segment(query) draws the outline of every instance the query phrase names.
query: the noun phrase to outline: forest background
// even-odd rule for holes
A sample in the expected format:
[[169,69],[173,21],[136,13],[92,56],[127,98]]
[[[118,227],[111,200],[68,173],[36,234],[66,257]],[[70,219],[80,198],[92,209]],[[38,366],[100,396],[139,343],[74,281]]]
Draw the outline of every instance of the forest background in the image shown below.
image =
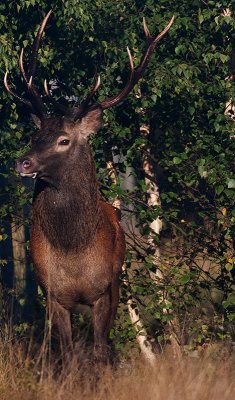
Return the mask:
[[[79,0],[56,1],[31,0],[0,2],[0,103],[1,131],[0,208],[1,326],[3,330],[9,327],[14,334],[26,336],[39,327],[36,334],[43,336],[44,301],[36,283],[28,249],[30,211],[33,184],[30,180],[22,182],[13,168],[16,158],[24,153],[35,130],[27,113],[15,103],[3,86],[4,73],[8,70],[12,84],[23,94],[23,87],[18,66],[18,60],[21,48],[25,48],[26,61],[38,26],[49,9],[53,10],[39,54],[36,83],[43,96],[43,80],[51,80],[53,95],[67,104],[86,95],[96,73],[101,75],[101,84],[96,99],[101,100],[118,92],[128,79],[129,67],[126,46],[130,48],[136,66],[140,60],[145,43],[142,20],[145,16],[151,35],[161,32],[174,14],[175,20],[169,32],[155,51],[144,77],[121,106],[105,111],[104,127],[92,140],[102,195],[106,200],[120,206],[128,243],[126,264],[121,283],[121,298],[118,317],[110,335],[115,348],[125,355],[136,348],[136,339],[141,345],[141,337],[150,343],[154,353],[157,348],[163,349],[171,342],[181,352],[203,349],[211,343],[222,341],[232,346],[235,339],[235,295],[234,291],[235,263],[234,247],[235,243],[235,165],[234,156],[235,144],[234,117],[235,24],[232,1],[184,0],[171,2],[164,0],[155,1]],[[79,310],[72,324],[79,333],[90,331],[89,319]]]

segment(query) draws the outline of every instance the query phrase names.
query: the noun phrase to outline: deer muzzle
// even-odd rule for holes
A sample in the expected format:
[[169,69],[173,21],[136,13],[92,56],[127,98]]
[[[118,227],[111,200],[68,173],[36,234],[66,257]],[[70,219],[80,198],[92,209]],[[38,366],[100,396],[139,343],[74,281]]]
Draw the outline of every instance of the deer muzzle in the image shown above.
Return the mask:
[[16,168],[17,172],[19,172],[22,177],[30,177],[34,179],[36,178],[37,174],[34,170],[33,162],[28,158],[21,158],[16,161]]

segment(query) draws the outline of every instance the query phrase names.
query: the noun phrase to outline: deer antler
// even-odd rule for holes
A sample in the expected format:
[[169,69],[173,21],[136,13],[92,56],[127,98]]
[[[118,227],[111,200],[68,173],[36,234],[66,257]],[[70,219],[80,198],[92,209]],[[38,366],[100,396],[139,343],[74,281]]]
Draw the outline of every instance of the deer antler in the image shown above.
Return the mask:
[[[133,59],[130,51],[127,46],[127,51],[129,59],[130,65],[130,75],[125,87],[121,91],[119,94],[108,99],[102,101],[98,103],[104,110],[115,106],[121,103],[130,92],[142,76],[149,62],[150,57],[154,50],[157,45],[169,30],[174,21],[174,15],[163,31],[159,33],[156,37],[151,36],[148,29],[145,18],[143,20],[144,31],[147,41],[147,47],[139,65],[135,70]],[[87,112],[96,105],[91,105],[89,108],[89,103],[92,98],[100,85],[100,81],[99,76],[93,87],[86,98],[78,107],[74,107],[72,111],[69,113],[75,121],[82,116],[86,112]],[[52,97],[50,94],[46,82],[44,85],[46,93],[55,106],[59,111],[63,113],[63,108],[59,103],[52,99]]]
[[4,85],[7,91],[20,102],[21,102],[27,106],[32,111],[34,111],[33,107],[30,101],[17,94],[11,87],[8,82],[8,72],[6,72],[4,78]]
[[32,51],[30,57],[29,66],[26,74],[23,63],[24,49],[22,49],[19,59],[19,65],[20,69],[30,100],[25,99],[21,96],[19,96],[16,92],[12,90],[8,83],[8,73],[5,73],[4,84],[8,92],[13,96],[19,101],[23,102],[32,112],[38,115],[41,119],[45,118],[46,113],[46,109],[41,98],[33,84],[33,80],[36,70],[36,65],[39,47],[40,46],[41,38],[47,22],[53,10],[50,10],[45,17],[42,22],[39,28],[35,39],[33,44]]
[[[134,64],[132,56],[128,47],[127,49],[130,65],[130,74],[127,83],[120,93],[110,98],[104,100],[96,104],[90,105],[89,104],[96,91],[97,91],[100,85],[100,76],[96,77],[92,88],[86,97],[79,106],[75,106],[71,109],[66,107],[55,100],[53,98],[48,88],[47,81],[44,81],[44,87],[46,94],[56,109],[58,111],[63,115],[67,115],[75,120],[78,119],[90,110],[99,105],[103,110],[117,105],[122,102],[142,76],[149,62],[150,57],[158,42],[163,38],[170,28],[174,20],[174,15],[163,31],[159,33],[156,37],[151,37],[144,17],[143,26],[147,42],[147,46],[140,63],[138,67],[134,69]],[[5,73],[4,84],[8,92],[18,100],[22,102],[34,113],[38,115],[40,119],[44,119],[46,116],[46,109],[43,102],[34,85],[33,81],[35,74],[39,47],[44,30],[52,11],[51,9],[42,21],[35,38],[30,56],[29,64],[27,72],[25,70],[23,61],[24,53],[24,49],[22,49],[19,59],[19,67],[28,93],[29,99],[25,99],[14,91],[8,83],[8,73]]]
[[139,65],[135,70],[134,67],[133,59],[128,47],[127,50],[130,62],[130,75],[128,81],[126,85],[118,95],[112,97],[100,102],[101,108],[106,109],[115,106],[122,102],[127,95],[128,95],[135,85],[143,75],[144,72],[149,62],[150,57],[154,50],[157,44],[165,35],[168,31],[172,25],[174,20],[174,15],[163,31],[159,33],[156,37],[152,37],[149,32],[146,22],[145,18],[143,18],[143,23],[144,31],[147,41],[147,47]]
[[[119,94],[103,101],[98,103],[103,109],[106,109],[117,105],[123,101],[125,97],[129,94],[135,85],[143,75],[144,72],[149,62],[150,57],[154,50],[158,42],[163,38],[170,28],[174,20],[174,15],[168,24],[163,31],[159,33],[156,37],[152,37],[149,32],[146,22],[145,18],[143,18],[143,25],[145,34],[147,41],[147,47],[145,52],[142,58],[139,66],[135,70],[133,59],[130,51],[127,46],[127,51],[129,59],[130,65],[130,73],[129,78],[125,86]],[[45,91],[47,95],[55,107],[60,113],[69,115],[71,117],[75,120],[79,119],[82,116],[97,105],[88,105],[100,85],[100,79],[99,75],[91,90],[88,94],[86,98],[78,107],[74,107],[70,111],[64,106],[55,101],[51,95],[48,89],[47,83],[45,80],[44,85]]]

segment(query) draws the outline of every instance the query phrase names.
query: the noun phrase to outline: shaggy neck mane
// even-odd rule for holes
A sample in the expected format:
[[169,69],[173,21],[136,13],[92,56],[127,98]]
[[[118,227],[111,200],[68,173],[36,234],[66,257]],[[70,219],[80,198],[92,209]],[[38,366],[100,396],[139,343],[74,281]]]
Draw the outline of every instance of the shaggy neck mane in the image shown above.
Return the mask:
[[94,164],[88,144],[84,149],[82,156],[77,164],[72,166],[65,172],[58,188],[55,187],[39,179],[36,184],[34,193],[33,216],[33,224],[41,229],[53,247],[58,248],[65,252],[81,250],[88,247],[101,221],[101,214],[99,206],[99,193]]

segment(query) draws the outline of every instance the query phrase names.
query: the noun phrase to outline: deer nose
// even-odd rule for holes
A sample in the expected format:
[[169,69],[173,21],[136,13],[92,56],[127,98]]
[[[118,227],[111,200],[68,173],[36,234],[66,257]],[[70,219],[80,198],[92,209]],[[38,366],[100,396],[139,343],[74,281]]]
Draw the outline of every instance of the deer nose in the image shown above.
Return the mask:
[[31,164],[30,160],[27,160],[27,159],[22,162],[22,166],[25,170],[26,169],[30,168]]
[[16,170],[21,173],[27,173],[31,166],[32,166],[32,162],[28,159],[24,159],[22,160],[20,159],[16,161]]

